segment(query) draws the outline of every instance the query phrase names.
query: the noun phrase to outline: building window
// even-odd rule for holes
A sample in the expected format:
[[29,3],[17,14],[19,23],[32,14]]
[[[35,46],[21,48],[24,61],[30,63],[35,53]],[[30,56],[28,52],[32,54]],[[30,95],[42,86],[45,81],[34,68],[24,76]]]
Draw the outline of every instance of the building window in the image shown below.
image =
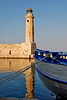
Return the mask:
[[26,21],[29,22],[29,20]]
[[11,49],[9,52],[10,56],[11,54]]

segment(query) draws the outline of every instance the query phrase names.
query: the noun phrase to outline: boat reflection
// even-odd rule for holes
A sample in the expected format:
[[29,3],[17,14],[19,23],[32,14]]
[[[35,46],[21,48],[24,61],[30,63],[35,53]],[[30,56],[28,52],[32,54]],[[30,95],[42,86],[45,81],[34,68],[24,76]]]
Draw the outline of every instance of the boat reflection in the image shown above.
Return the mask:
[[[0,59],[0,73],[12,73],[22,69],[26,67],[27,66],[32,65],[30,64],[34,63],[34,60],[24,59]],[[26,81],[27,82],[25,82],[27,90],[26,89],[27,92],[25,96],[25,97],[30,98],[34,98],[34,72],[35,68],[33,65],[33,67],[24,72],[23,74],[25,74],[26,79],[25,77]]]

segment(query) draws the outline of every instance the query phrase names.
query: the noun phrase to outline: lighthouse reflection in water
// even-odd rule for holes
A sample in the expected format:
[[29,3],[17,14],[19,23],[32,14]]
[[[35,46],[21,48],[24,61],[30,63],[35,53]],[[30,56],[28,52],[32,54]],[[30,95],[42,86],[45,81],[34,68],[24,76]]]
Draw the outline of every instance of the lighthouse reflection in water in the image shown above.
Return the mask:
[[[23,73],[17,76],[17,77],[10,81],[9,82],[6,77],[5,80],[7,80],[7,82],[3,84],[0,85],[0,97],[9,97],[22,98],[26,98],[24,97],[29,98],[35,98],[41,100],[45,100],[43,99],[50,100],[54,100],[55,98],[55,96],[51,96],[50,94],[53,94],[48,90],[46,89],[40,80],[37,73],[35,69],[36,69],[35,66],[32,67],[31,68],[27,70]],[[0,59],[0,79],[11,74],[20,70],[26,67],[27,66],[32,65],[30,64],[34,63],[34,60],[22,59]]]

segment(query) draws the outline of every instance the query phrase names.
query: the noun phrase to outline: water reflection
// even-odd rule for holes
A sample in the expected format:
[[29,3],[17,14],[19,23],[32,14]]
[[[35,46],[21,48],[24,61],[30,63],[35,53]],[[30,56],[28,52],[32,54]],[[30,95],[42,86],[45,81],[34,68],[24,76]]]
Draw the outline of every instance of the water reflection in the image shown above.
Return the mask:
[[[32,98],[34,98],[34,92],[33,94],[34,88],[34,73],[31,74],[33,68],[32,66],[32,68],[26,71],[26,76],[27,78],[26,79],[26,83],[25,81],[27,89],[27,93],[26,93],[25,97]],[[29,74],[30,72],[31,75],[29,76]],[[28,78],[27,76],[28,74],[29,77]]]
[[[11,72],[12,73],[21,69],[25,68],[27,66],[32,64],[33,62],[34,64],[34,60],[22,59],[0,59],[0,73],[7,73]],[[25,77],[26,81],[26,83],[25,81],[27,91],[25,95],[25,97],[32,98],[34,98],[34,71],[35,67],[33,67],[24,72],[26,79]],[[1,79],[1,75],[0,77]],[[31,73],[32,73],[32,74],[31,75]]]

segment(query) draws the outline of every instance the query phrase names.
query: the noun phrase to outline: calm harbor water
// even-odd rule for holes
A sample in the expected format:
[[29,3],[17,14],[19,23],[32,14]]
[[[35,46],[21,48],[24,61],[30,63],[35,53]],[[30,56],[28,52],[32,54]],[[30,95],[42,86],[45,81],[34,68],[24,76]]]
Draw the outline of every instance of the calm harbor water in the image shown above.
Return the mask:
[[[1,84],[0,87],[0,97],[9,97],[24,98],[26,97],[31,98],[35,98],[41,100],[55,100],[55,98],[56,98],[54,94],[48,90],[42,83],[38,75],[36,69],[35,71],[35,66],[31,68],[26,71],[12,80],[11,81],[7,81],[7,83]],[[0,79],[4,77],[5,76],[10,75],[10,74],[15,72],[27,66],[32,64],[33,62],[34,64],[34,60],[22,59],[0,59]],[[53,94],[53,96],[51,95]]]

